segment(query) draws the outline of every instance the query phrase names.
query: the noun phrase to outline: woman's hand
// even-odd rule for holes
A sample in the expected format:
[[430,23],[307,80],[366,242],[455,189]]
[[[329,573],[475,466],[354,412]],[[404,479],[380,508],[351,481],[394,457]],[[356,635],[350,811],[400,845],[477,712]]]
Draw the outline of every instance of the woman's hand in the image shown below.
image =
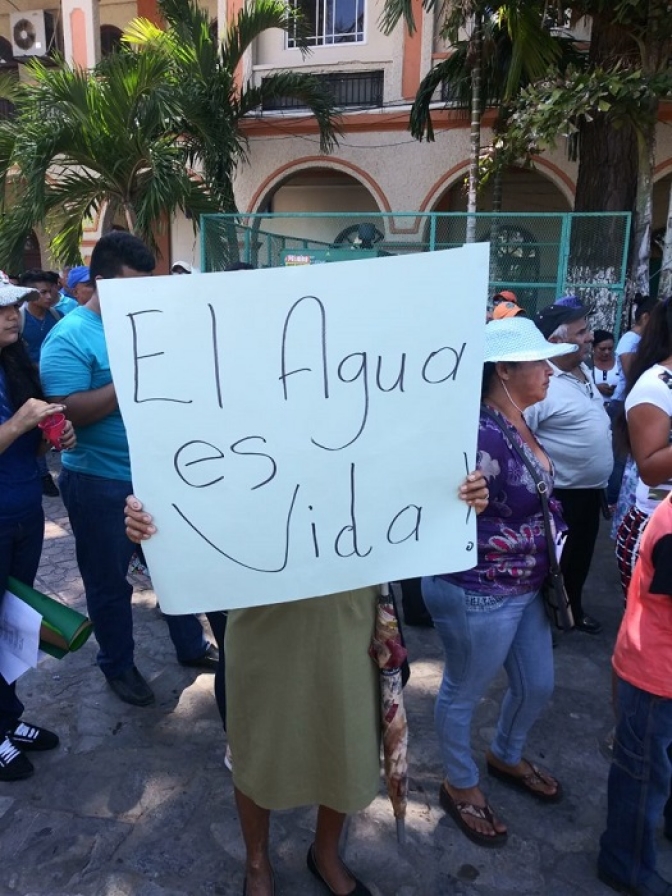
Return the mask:
[[8,422],[11,422],[19,431],[21,435],[36,427],[41,421],[55,413],[62,413],[65,409],[65,405],[54,403],[50,403],[34,398],[30,398],[24,403]]
[[125,506],[125,517],[126,535],[132,542],[137,543],[147,540],[157,531],[152,521],[152,516],[144,511],[142,503],[133,495],[129,495],[126,499]]
[[60,442],[62,450],[71,450],[77,445],[77,440],[74,428],[72,424],[68,419],[66,422],[64,430],[60,437]]
[[466,478],[461,485],[458,492],[459,498],[464,501],[470,506],[479,514],[488,506],[489,500],[489,492],[485,477],[481,471],[477,470],[468,474]]
[[597,384],[597,388],[601,395],[608,398],[612,396],[615,390],[616,386],[604,383],[599,383],[601,384]]

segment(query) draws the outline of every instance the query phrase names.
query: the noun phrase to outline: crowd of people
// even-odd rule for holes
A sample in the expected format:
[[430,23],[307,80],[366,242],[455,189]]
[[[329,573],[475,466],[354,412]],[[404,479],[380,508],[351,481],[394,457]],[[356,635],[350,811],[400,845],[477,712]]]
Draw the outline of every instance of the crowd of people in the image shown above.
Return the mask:
[[[600,844],[597,875],[613,889],[636,896],[672,896],[672,886],[657,874],[654,835],[660,818],[672,838],[671,762],[672,732],[672,559],[672,302],[637,297],[634,326],[615,344],[614,333],[590,328],[591,307],[569,294],[534,314],[508,289],[493,298],[486,328],[476,469],[461,482],[458,493],[477,513],[477,560],[472,569],[401,582],[403,615],[409,625],[435,626],[446,658],[434,711],[443,769],[438,802],[465,836],[482,847],[504,847],[509,831],[482,788],[470,734],[474,710],[501,668],[509,682],[485,761],[487,774],[541,802],[562,800],[562,782],[525,756],[526,737],[549,701],[554,687],[553,634],[544,594],[550,571],[558,560],[577,635],[597,636],[603,627],[585,605],[584,590],[602,516],[615,519],[617,557],[627,603],[614,654],[616,723],[606,825]],[[151,687],[135,664],[129,563],[156,530],[150,513],[133,494],[128,445],[112,379],[97,287],[99,279],[150,276],[156,261],[141,241],[124,231],[114,231],[96,243],[89,264],[58,274],[34,269],[0,281],[0,595],[10,575],[32,585],[39,561],[44,529],[42,498],[61,494],[74,535],[77,560],[98,647],[97,664],[115,696],[140,708],[155,701]],[[372,891],[341,861],[338,844],[347,814],[367,806],[378,792],[380,743],[377,669],[369,656],[376,606],[374,587],[279,605],[206,614],[216,647],[195,615],[165,617],[180,664],[214,673],[216,703],[225,730],[240,825],[246,851],[244,895],[270,896],[276,891],[269,846],[270,811],[316,804],[316,834],[305,861],[309,870],[331,894],[365,896]],[[21,780],[34,771],[26,752],[56,748],[58,735],[26,720],[15,687],[0,677],[0,781]],[[58,489],[42,459],[48,448],[38,424],[57,412],[67,416]],[[176,261],[172,274],[192,274],[191,264]],[[288,723],[286,705],[300,713]]]

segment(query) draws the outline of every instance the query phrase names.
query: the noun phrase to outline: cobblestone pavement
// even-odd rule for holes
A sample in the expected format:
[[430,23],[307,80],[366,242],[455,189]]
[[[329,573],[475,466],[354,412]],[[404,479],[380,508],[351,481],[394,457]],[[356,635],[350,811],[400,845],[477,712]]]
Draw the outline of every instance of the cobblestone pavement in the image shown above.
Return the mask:
[[[95,666],[95,640],[61,662],[48,658],[18,682],[27,718],[57,730],[62,740],[59,750],[35,756],[36,774],[24,783],[0,784],[0,896],[227,896],[241,893],[243,848],[236,820],[231,777],[223,764],[224,741],[212,692],[212,676],[178,666],[149,581],[136,574],[134,608],[137,664],[154,688],[158,701],[150,708],[133,708],[115,698]],[[620,597],[611,546],[604,526],[587,593],[587,608],[604,622],[604,633],[596,637],[576,633],[562,637],[555,652],[557,681],[553,702],[530,736],[528,756],[552,769],[563,782],[566,798],[557,806],[542,805],[491,780],[483,785],[510,828],[510,839],[503,850],[486,850],[468,842],[439,808],[440,759],[433,727],[433,700],[441,675],[441,650],[433,630],[408,630],[412,677],[405,693],[410,725],[410,790],[406,846],[397,847],[392,813],[383,790],[371,806],[348,822],[345,858],[378,896],[507,896],[598,896],[612,892],[595,880],[596,847],[604,817],[608,751],[604,743],[611,728],[609,656],[620,614]],[[325,891],[306,872],[305,856],[313,834],[314,812],[307,809],[273,814],[272,843],[278,895],[311,896]],[[45,548],[36,586],[79,609],[85,606],[68,520],[59,499],[45,499],[47,522]],[[483,755],[494,726],[504,681],[500,677],[478,708],[472,744],[483,768]],[[661,871],[672,877],[672,855],[661,839]]]

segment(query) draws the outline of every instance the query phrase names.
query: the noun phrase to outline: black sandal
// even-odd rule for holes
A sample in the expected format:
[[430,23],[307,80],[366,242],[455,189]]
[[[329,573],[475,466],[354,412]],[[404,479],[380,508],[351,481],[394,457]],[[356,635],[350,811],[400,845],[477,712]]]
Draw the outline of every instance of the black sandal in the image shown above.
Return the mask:
[[[445,812],[451,816],[457,825],[467,838],[479,845],[489,847],[500,847],[506,844],[509,832],[499,832],[495,830],[494,824],[495,820],[493,810],[487,802],[484,806],[479,806],[467,801],[456,801],[451,795],[442,782],[439,794],[440,803]],[[483,833],[472,828],[464,818],[471,817],[485,821],[494,829],[492,834]]]

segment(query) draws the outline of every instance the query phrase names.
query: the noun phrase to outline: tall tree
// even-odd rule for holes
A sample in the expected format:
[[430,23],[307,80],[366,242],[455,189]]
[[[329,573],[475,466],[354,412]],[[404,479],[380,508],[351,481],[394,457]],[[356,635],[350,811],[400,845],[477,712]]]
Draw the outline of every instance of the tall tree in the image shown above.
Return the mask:
[[[498,114],[495,131],[505,130],[508,105],[524,84],[545,74],[550,66],[562,59],[563,47],[544,26],[544,14],[547,4],[537,0],[512,0],[496,3],[479,0],[461,0],[448,5],[440,29],[440,35],[452,46],[449,56],[430,70],[421,83],[411,111],[410,131],[418,140],[433,140],[432,110],[437,87],[447,86],[451,105],[469,109],[471,117],[470,154],[467,206],[468,213],[476,211],[477,195],[481,177],[481,119],[486,108],[497,108]],[[386,0],[381,25],[389,33],[402,18],[411,34],[415,28],[411,3],[407,0]],[[475,239],[475,218],[467,218],[467,241]],[[435,0],[423,0],[423,7],[430,11],[435,5]],[[465,31],[470,32],[467,40],[462,36]]]
[[[619,121],[617,127],[604,113],[588,118],[584,117],[578,122],[577,146],[579,163],[575,196],[575,212],[609,212],[632,211],[635,205],[638,161],[637,134],[632,122],[626,119]],[[587,61],[588,68],[609,71],[627,61],[630,67],[638,61],[638,47],[632,36],[604,10],[595,9],[592,17],[591,38]]]
[[0,79],[0,94],[15,103],[16,116],[0,123],[0,266],[18,270],[25,242],[33,227],[42,226],[51,237],[52,254],[65,264],[78,262],[84,222],[106,208],[122,214],[129,229],[155,247],[155,234],[163,217],[180,209],[194,216],[217,208],[203,184],[187,173],[187,149],[174,141],[164,124],[178,113],[164,57],[152,52],[141,54],[114,54],[92,72],[61,65],[55,69],[36,61],[28,63],[29,81],[20,83],[6,77]]

